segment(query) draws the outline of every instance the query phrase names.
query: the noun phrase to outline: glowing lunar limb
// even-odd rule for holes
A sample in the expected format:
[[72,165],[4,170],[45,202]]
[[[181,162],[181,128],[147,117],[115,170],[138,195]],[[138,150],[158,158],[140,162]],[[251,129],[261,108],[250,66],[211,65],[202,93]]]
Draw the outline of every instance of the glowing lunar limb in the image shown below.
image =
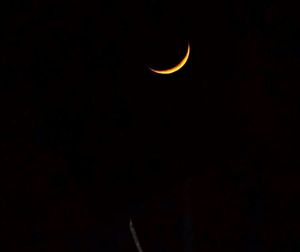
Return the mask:
[[190,45],[188,44],[187,52],[185,56],[181,61],[181,62],[174,67],[169,69],[163,70],[157,70],[150,68],[149,69],[154,72],[158,74],[171,74],[179,70],[185,65],[188,60],[190,53]]

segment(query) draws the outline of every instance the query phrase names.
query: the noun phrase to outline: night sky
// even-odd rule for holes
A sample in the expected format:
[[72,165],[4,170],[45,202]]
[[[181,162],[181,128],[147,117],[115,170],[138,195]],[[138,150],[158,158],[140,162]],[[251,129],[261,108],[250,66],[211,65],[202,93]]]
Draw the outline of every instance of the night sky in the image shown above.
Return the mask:
[[[0,4],[1,31],[0,76],[0,231],[0,243],[7,247],[1,251],[137,251],[128,228],[129,218],[133,219],[144,252],[269,251],[300,251],[299,210],[299,151],[300,45],[298,8],[289,1],[195,1],[190,0],[96,1],[63,0],[29,1],[12,0]],[[184,55],[189,42],[191,47],[190,59],[181,70],[171,75],[157,75],[148,68],[162,69],[173,67]]]

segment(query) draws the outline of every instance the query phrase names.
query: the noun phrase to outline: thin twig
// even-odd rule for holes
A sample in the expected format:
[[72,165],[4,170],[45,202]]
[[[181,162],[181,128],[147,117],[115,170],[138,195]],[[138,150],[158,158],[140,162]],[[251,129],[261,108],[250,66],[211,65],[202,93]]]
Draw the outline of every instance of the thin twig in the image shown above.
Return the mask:
[[143,251],[139,242],[136,232],[131,219],[130,218],[129,227],[134,240],[134,242],[137,248],[138,252],[143,252]]

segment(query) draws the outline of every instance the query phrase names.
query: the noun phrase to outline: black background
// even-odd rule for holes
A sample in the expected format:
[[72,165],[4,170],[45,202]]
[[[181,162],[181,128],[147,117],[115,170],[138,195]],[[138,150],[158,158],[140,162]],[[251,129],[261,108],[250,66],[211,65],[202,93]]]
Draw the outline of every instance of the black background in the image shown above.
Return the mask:
[[[0,209],[1,243],[8,247],[2,251],[136,251],[128,227],[129,217],[133,217],[144,251],[264,251],[299,251],[298,177],[299,171],[299,24],[297,6],[287,1],[281,3],[274,1],[173,1],[169,0],[119,1],[56,1],[13,1],[1,2],[0,105],[1,125],[0,158]],[[171,75],[156,75],[147,68],[167,68],[179,61],[186,51],[187,41],[191,46],[190,60],[183,69]],[[192,218],[192,233],[184,234],[191,226],[185,218]],[[185,200],[190,197],[190,206]]]

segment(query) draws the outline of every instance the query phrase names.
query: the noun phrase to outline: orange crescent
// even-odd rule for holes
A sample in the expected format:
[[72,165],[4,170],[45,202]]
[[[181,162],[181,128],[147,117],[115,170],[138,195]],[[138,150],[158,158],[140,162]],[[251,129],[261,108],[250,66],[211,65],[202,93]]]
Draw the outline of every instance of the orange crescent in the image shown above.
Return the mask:
[[187,51],[185,57],[174,67],[169,69],[163,70],[157,70],[150,68],[149,69],[154,72],[158,74],[171,74],[179,70],[185,65],[188,60],[190,53],[190,46],[188,42],[188,44]]

